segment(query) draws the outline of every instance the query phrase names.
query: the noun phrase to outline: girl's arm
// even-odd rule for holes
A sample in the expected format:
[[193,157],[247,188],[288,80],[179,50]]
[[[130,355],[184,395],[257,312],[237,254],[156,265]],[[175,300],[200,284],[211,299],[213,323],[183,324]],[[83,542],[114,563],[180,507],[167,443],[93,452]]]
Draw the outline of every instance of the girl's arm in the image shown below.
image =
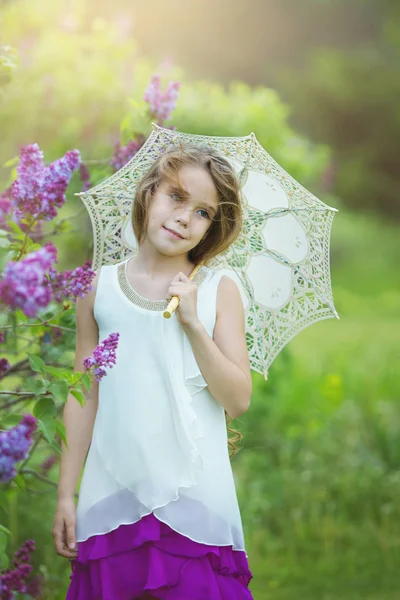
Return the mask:
[[231,418],[236,418],[242,414],[249,408],[252,391],[252,382],[249,357],[246,343],[245,320],[244,309],[239,290],[236,284],[231,278],[223,276],[218,284],[216,321],[212,340],[200,320],[183,326],[192,347],[194,355],[211,394],[224,408]]
[[[64,407],[63,420],[66,431],[66,436],[68,444],[68,448],[62,442],[62,454],[60,462],[60,472],[58,488],[58,498],[73,498],[83,463],[89,447],[98,404],[98,382],[93,378],[92,388],[85,394],[87,399],[85,405],[81,406],[76,398],[70,394]],[[92,354],[98,343],[98,327],[93,315],[94,298],[97,286],[98,273],[92,281],[92,289],[82,298],[77,298],[76,309],[76,346],[74,366],[74,371],[84,371],[83,360]]]

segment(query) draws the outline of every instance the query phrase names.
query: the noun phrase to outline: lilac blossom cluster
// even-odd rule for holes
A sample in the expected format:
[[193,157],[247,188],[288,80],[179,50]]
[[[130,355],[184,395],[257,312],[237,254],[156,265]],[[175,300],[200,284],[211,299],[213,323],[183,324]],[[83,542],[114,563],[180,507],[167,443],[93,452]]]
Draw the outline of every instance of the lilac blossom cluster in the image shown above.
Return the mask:
[[61,302],[65,298],[74,300],[79,297],[82,298],[91,288],[91,282],[95,276],[96,272],[90,269],[91,262],[88,260],[82,265],[73,270],[67,270],[63,272],[58,272],[52,267],[50,268],[48,284],[51,288],[54,297],[57,302]]
[[9,306],[13,309],[21,308],[26,316],[32,317],[36,315],[39,309],[47,306],[51,300],[52,296],[51,288],[46,282],[45,276],[47,271],[52,267],[52,263],[57,262],[57,250],[51,242],[47,242],[42,248],[29,254],[22,261],[10,261],[6,266],[3,272],[0,282],[0,300]]
[[29,539],[25,541],[20,548],[14,555],[12,568],[5,570],[0,573],[0,600],[14,600],[16,592],[28,595],[35,598],[40,598],[39,576],[28,582],[27,579],[32,570],[32,565],[30,564],[31,554],[36,548],[34,540]]
[[63,272],[57,272],[52,263],[57,262],[57,250],[51,242],[47,242],[45,246],[36,251],[29,254],[22,261],[12,261],[7,264],[0,280],[0,301],[14,309],[21,308],[26,316],[32,317],[36,315],[39,310],[46,307],[53,299],[59,303],[64,299],[70,299],[74,301],[79,297],[83,297],[91,288],[91,284],[96,272],[90,269],[90,260],[73,270],[67,270]]
[[94,374],[97,381],[100,381],[106,374],[106,367],[112,367],[116,362],[116,352],[120,333],[111,333],[102,343],[97,346],[90,357],[84,359],[83,364],[84,368],[88,370],[94,367]]
[[16,473],[15,464],[26,457],[33,441],[33,435],[37,426],[37,419],[33,415],[25,414],[19,424],[9,430],[0,433],[0,482],[4,483],[15,477]]
[[[160,76],[154,74],[144,94],[144,100],[148,103],[150,118],[155,121],[161,126],[164,125],[164,121],[168,120],[173,110],[175,109],[181,83],[178,81],[170,81],[165,93],[161,92],[160,81]],[[112,158],[110,163],[116,171],[126,164],[138,151],[142,146],[145,140],[144,136],[139,135],[123,147],[119,142],[115,144]]]
[[150,83],[145,92],[144,97],[145,101],[149,104],[150,114],[152,119],[156,120],[158,125],[163,125],[164,121],[169,119],[172,112],[176,106],[176,101],[178,97],[181,84],[179,81],[173,81],[169,82],[166,92],[162,94],[160,83],[160,76],[154,75],[151,79]]
[[135,155],[142,146],[144,142],[144,136],[138,135],[135,139],[130,141],[127,145],[121,146],[120,142],[117,142],[114,147],[113,155],[111,159],[110,164],[115,170],[119,170],[123,166]]
[[73,172],[80,164],[80,153],[77,149],[69,151],[61,158],[47,166],[43,164],[43,154],[37,143],[21,147],[19,164],[17,168],[17,179],[11,184],[11,193],[16,209],[15,214],[18,220],[25,215],[30,215],[35,220],[50,220],[57,216],[56,207],[60,208],[66,202],[65,192]]

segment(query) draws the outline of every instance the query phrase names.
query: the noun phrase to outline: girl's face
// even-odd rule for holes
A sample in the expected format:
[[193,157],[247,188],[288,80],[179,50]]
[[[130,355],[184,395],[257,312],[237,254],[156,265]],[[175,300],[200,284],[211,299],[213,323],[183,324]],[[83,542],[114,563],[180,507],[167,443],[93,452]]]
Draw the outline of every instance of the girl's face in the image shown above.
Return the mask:
[[[202,240],[212,223],[218,208],[218,197],[214,183],[209,173],[203,168],[191,165],[184,165],[179,171],[179,180],[184,192],[176,186],[165,181],[160,184],[150,203],[147,236],[151,242],[161,253],[172,256],[189,252],[193,248]],[[182,237],[177,237],[167,231],[172,230]]]

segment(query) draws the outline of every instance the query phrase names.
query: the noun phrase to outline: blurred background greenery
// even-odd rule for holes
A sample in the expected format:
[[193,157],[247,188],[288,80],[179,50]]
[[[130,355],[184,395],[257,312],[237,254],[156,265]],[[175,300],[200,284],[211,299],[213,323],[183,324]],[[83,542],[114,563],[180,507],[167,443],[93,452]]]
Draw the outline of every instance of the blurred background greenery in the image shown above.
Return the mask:
[[[48,163],[76,146],[85,161],[106,159],[91,169],[94,183],[108,175],[113,144],[143,125],[137,107],[153,72],[183,84],[172,122],[179,130],[216,135],[246,135],[253,130],[262,145],[286,170],[321,199],[340,210],[333,223],[331,253],[333,295],[340,318],[322,321],[298,334],[273,362],[267,381],[253,372],[254,390],[251,409],[236,422],[244,435],[243,447],[232,460],[253,576],[250,587],[256,600],[394,600],[400,598],[400,521],[399,310],[400,292],[399,177],[400,7],[389,0],[195,0],[190,3],[157,0],[104,2],[67,0],[0,0],[1,46],[0,67],[0,183],[5,188],[12,178],[12,162],[22,144],[38,142]],[[68,584],[69,562],[55,554],[51,533],[56,494],[39,482],[30,497],[16,488],[1,503],[13,533],[12,551],[29,536],[37,541],[34,563],[49,581],[43,598],[62,600]],[[89,217],[73,193],[82,187],[77,175],[71,183],[68,202],[59,214],[67,216],[82,211],[75,230],[58,236],[59,269],[73,268],[92,255],[92,231]],[[38,463],[46,457],[45,451],[36,453]],[[56,465],[49,474],[57,481]]]

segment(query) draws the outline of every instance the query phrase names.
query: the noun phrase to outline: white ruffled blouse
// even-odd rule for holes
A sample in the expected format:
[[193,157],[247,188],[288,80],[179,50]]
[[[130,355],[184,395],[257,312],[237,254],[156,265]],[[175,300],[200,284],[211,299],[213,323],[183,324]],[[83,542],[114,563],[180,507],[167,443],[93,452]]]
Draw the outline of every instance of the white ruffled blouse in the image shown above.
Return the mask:
[[[212,396],[198,366],[189,341],[175,313],[168,320],[162,316],[168,302],[148,300],[137,294],[128,282],[126,272],[127,261],[101,266],[94,306],[94,315],[99,328],[99,343],[115,331],[120,334],[116,356],[117,362],[99,383],[99,400],[92,438],[81,481],[77,511],[77,541],[83,541],[91,536],[106,533],[123,524],[134,523],[151,512],[176,531],[195,541],[212,545],[232,545],[235,550],[245,550],[242,525],[228,449],[224,409]],[[218,283],[225,272],[202,266],[193,279],[198,287],[198,316],[211,338],[215,324]]]

